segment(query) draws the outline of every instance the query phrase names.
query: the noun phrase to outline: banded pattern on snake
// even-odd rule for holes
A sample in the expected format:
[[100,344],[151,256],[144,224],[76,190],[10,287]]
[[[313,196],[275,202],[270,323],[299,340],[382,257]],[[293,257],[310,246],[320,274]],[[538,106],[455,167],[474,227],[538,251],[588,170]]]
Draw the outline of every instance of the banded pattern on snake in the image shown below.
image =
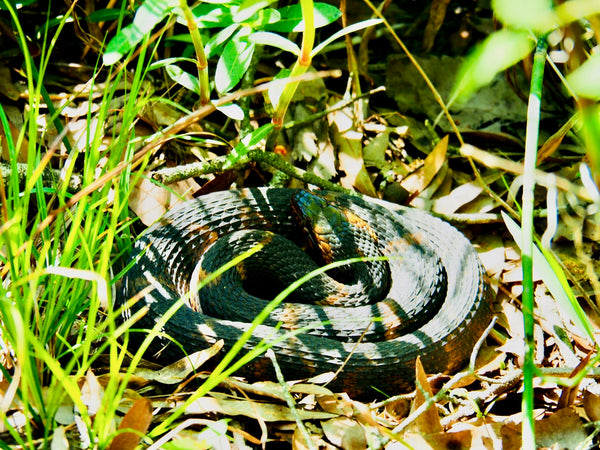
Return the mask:
[[[334,382],[334,387],[359,395],[374,393],[374,387],[391,395],[414,386],[414,362],[419,355],[427,372],[450,372],[459,369],[469,357],[473,346],[491,319],[491,295],[477,253],[465,237],[450,225],[421,211],[377,200],[368,200],[345,194],[329,192],[315,195],[294,189],[256,188],[213,193],[185,203],[168,213],[136,242],[131,257],[137,260],[123,280],[119,306],[151,285],[152,290],[124,312],[128,315],[144,307],[149,308],[136,327],[151,328],[173,303],[198,283],[198,276],[205,276],[239,253],[250,249],[258,243],[265,245],[262,250],[202,289],[167,322],[163,331],[181,344],[186,352],[198,351],[223,338],[227,351],[251,325],[247,323],[282,289],[303,273],[330,261],[356,256],[382,256],[387,260],[357,263],[331,271],[306,283],[276,308],[268,319],[255,329],[243,351],[248,351],[263,339],[273,341],[273,349],[287,379],[302,378],[329,371],[336,371],[348,360]],[[273,379],[271,361],[259,356],[238,373],[252,379]],[[173,360],[181,355],[179,348],[165,340],[155,340],[151,350],[160,353],[163,360]],[[293,337],[284,337],[286,329],[308,328]],[[306,254],[296,247],[303,246],[307,237],[313,244]]]

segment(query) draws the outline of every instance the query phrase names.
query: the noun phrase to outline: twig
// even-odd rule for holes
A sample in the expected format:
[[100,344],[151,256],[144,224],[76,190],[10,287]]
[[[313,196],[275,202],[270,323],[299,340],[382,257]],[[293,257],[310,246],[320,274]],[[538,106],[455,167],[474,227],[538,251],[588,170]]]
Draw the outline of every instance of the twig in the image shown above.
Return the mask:
[[320,188],[334,191],[351,192],[338,185],[327,180],[321,178],[316,175],[297,168],[291,164],[285,161],[277,154],[260,150],[251,150],[234,164],[231,164],[228,156],[221,156],[205,162],[200,162],[169,168],[160,169],[149,174],[150,177],[164,184],[168,184],[193,177],[220,172],[226,169],[237,169],[242,168],[253,162],[266,164],[308,184],[316,185]]
[[[41,176],[44,187],[53,187],[57,186],[61,177],[61,171],[59,170],[46,167],[42,172]],[[25,163],[17,163],[17,175],[20,188],[24,189],[26,184],[28,165]],[[78,175],[73,175],[69,178],[67,191],[72,193],[79,191],[83,186],[82,178]],[[13,174],[11,166],[9,163],[0,162],[0,177],[3,181],[5,186],[7,186],[10,178]]]
[[341,110],[354,103],[364,98],[369,97],[376,93],[380,92],[385,91],[385,87],[381,86],[367,92],[357,96],[354,96],[350,99],[337,104],[333,107],[322,111],[317,113],[310,116],[305,119],[298,121],[290,121],[285,123],[282,127],[282,129],[286,130],[305,126],[310,124],[315,121],[320,119],[335,111]]
[[[461,155],[472,158],[485,165],[486,167],[500,169],[519,175],[524,174],[524,167],[522,163],[518,163],[495,155],[477,148],[468,144],[464,144],[460,150]],[[547,187],[553,182],[560,189],[567,192],[573,193],[582,199],[591,202],[593,201],[585,187],[577,186],[570,182],[566,179],[558,176],[552,177],[546,172],[536,169],[535,172],[535,183]]]

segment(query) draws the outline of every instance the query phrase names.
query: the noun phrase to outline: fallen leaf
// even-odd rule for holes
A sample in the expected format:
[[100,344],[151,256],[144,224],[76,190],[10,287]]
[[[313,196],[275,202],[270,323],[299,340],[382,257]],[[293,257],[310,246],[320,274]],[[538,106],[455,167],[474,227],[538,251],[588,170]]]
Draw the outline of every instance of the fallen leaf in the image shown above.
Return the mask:
[[565,408],[559,410],[553,414],[546,418],[535,422],[535,427],[536,443],[541,447],[552,447],[566,449],[571,449],[580,448],[581,444],[586,441],[587,437],[582,425],[580,416],[576,412],[574,408]]
[[[454,189],[448,195],[436,199],[434,205],[433,210],[441,214],[451,214],[456,212],[461,208],[477,199],[484,190],[479,181],[474,181],[463,184]],[[483,179],[486,184],[490,184],[496,181],[502,174],[495,172]],[[485,212],[483,211],[474,211],[477,212]]]
[[317,400],[322,409],[330,413],[337,415],[341,415],[349,417],[353,415],[354,411],[353,402],[345,392],[341,394],[335,395],[318,396]]
[[199,185],[192,179],[170,184],[168,188],[156,184],[147,178],[143,178],[132,191],[129,200],[129,206],[145,225],[150,225],[160,218],[165,212],[181,202],[192,198],[192,194],[199,190]]
[[595,392],[593,390],[600,391],[599,387],[596,382],[593,386],[589,386],[584,390],[582,394],[583,400],[583,406],[586,413],[590,421],[596,422],[600,420],[600,392]]
[[375,188],[365,167],[362,152],[362,133],[358,132],[352,114],[351,109],[347,109],[335,111],[329,115],[332,122],[333,136],[334,141],[338,150],[338,157],[341,170],[345,171],[345,176],[340,179],[341,183],[345,188],[350,189],[355,188],[359,191],[372,197],[377,197]]
[[345,450],[357,450],[367,448],[367,442],[364,428],[361,425],[347,417],[337,417],[328,420],[321,423],[324,434],[331,443]]
[[409,175],[400,182],[401,186],[410,193],[415,196],[427,187],[434,177],[436,173],[440,170],[446,160],[446,155],[449,137],[446,135],[434,148],[424,161],[423,166],[418,170]]
[[95,415],[102,405],[102,402],[104,391],[95,374],[90,370],[88,370],[83,384],[81,388],[81,400],[87,407],[89,415]]
[[108,450],[125,450],[134,449],[138,444],[141,438],[147,431],[152,419],[152,404],[147,398],[141,398],[134,403],[122,420],[119,426],[118,430],[136,430],[119,432],[113,439],[108,447]]
[[433,0],[429,8],[429,17],[425,27],[422,45],[422,51],[425,53],[429,52],[433,46],[437,34],[444,21],[446,15],[446,11],[450,0]]
[[218,353],[222,348],[224,343],[223,340],[219,340],[211,347],[194,353],[183,358],[159,370],[153,370],[146,368],[136,368],[134,375],[148,380],[155,381],[165,384],[175,384],[180,383],[190,375],[194,371],[200,367],[208,360]]
[[[435,403],[432,403],[422,414],[418,416],[410,427],[411,430],[418,430],[419,433],[426,434],[441,432],[442,428]],[[412,405],[411,414],[428,400],[426,399],[433,397],[433,394],[419,356],[415,362],[416,382],[416,395]]]
[[[219,413],[229,416],[235,416],[240,415],[268,422],[281,421],[294,421],[295,418],[290,409],[286,406],[275,404],[244,400],[233,400],[219,399],[211,397],[202,397],[191,404],[186,410],[187,414]],[[336,416],[334,414],[317,411],[307,411],[299,409],[297,412],[302,420],[309,420],[328,419]]]

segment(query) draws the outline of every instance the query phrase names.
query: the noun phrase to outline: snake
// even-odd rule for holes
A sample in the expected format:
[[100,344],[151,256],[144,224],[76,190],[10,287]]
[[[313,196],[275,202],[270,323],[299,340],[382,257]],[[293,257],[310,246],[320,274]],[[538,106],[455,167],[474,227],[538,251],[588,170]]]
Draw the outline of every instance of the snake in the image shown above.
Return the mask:
[[[454,227],[424,211],[381,200],[332,191],[311,192],[300,188],[238,188],[207,194],[178,205],[149,227],[134,243],[116,303],[125,318],[136,316],[138,333],[130,333],[133,345],[142,341],[145,331],[161,323],[161,334],[150,343],[149,358],[166,362],[211,346],[222,340],[223,347],[212,361],[214,366],[241,338],[247,338],[236,356],[238,360],[264,342],[272,349],[285,380],[306,379],[329,371],[336,375],[328,386],[361,397],[383,393],[389,395],[414,389],[416,361],[418,357],[427,373],[452,373],[462,368],[493,317],[492,292],[477,252],[467,238]],[[273,361],[261,353],[234,373],[250,380],[275,380]],[[184,301],[167,322],[162,318],[182,297]],[[259,325],[251,323],[266,307],[270,312]],[[239,262],[226,270],[220,268],[238,256]],[[279,294],[295,282],[285,299]]]

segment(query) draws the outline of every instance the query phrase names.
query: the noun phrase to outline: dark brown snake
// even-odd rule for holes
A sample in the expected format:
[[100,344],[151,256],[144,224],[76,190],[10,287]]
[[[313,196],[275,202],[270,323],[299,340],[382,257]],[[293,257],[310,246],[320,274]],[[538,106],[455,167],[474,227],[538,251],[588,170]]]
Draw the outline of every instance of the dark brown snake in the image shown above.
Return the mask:
[[[380,255],[388,260],[354,264],[332,271],[303,285],[273,311],[270,317],[255,329],[242,351],[247,352],[264,339],[270,342],[286,378],[299,379],[342,368],[332,386],[359,396],[374,394],[376,389],[392,394],[413,388],[415,360],[419,355],[428,373],[456,371],[464,365],[477,341],[491,320],[491,295],[477,253],[465,237],[450,225],[421,211],[378,200],[367,200],[346,194],[327,192],[323,197],[328,209],[341,211],[342,220],[334,218],[336,230],[349,233],[339,246],[326,240],[336,240],[322,224],[313,225],[327,236],[319,248],[338,253],[333,259]],[[177,299],[189,293],[191,286],[237,254],[251,249],[258,243],[266,244],[262,250],[202,289],[167,322],[162,331],[176,341],[189,353],[209,347],[221,338],[226,352],[250,326],[249,322],[282,289],[299,276],[298,272],[316,269],[314,249],[297,260],[292,256],[305,238],[306,223],[298,225],[295,212],[298,208],[296,198],[304,198],[302,191],[291,189],[257,188],[215,193],[187,202],[168,213],[136,242],[131,257],[135,262],[124,278],[117,304],[122,305],[145,289],[147,293],[123,312],[128,316],[147,306],[147,310],[135,327],[151,329]],[[254,380],[273,379],[272,362],[261,355],[235,373]],[[183,356],[180,348],[166,339],[155,339],[151,348],[164,362]],[[293,337],[283,336],[302,327],[308,328]],[[143,333],[133,333],[134,342],[144,337]]]

